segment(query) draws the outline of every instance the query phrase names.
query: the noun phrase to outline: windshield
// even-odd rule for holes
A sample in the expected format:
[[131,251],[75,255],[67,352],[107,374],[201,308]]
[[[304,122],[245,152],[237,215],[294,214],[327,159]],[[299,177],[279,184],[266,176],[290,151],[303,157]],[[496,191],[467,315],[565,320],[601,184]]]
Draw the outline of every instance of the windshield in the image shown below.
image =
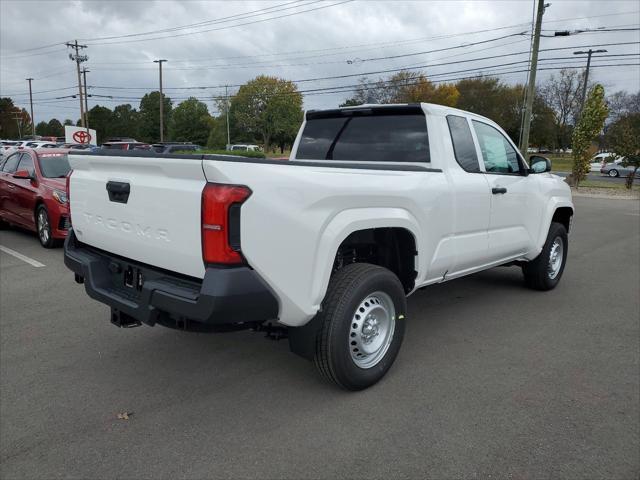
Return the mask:
[[63,178],[68,174],[71,169],[68,160],[67,154],[42,154],[38,156],[42,175],[47,178]]

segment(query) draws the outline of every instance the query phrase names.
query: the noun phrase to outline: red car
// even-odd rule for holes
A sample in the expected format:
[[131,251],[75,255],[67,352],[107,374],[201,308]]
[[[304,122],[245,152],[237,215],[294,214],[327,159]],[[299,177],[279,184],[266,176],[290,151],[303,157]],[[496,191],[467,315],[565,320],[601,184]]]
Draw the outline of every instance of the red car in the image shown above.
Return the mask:
[[12,224],[36,232],[41,244],[46,248],[51,248],[62,243],[70,226],[68,200],[66,192],[66,177],[70,170],[66,149],[57,149],[35,150],[26,148],[8,155],[0,161],[0,224]]

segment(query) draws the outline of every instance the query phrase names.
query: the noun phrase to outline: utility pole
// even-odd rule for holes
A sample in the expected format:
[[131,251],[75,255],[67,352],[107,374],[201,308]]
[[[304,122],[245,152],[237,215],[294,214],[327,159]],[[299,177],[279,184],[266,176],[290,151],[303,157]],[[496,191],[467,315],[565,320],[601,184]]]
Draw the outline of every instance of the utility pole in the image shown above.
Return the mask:
[[605,53],[608,51],[604,49],[594,50],[590,49],[587,51],[581,51],[573,52],[574,55],[584,55],[584,54],[588,55],[587,62],[582,91],[581,98],[580,117],[584,106],[586,98],[586,93],[587,89],[591,58],[593,53]]
[[86,67],[82,69],[84,89],[84,94],[85,116],[85,124],[88,134],[89,126],[89,118],[88,99],[87,86],[86,73],[90,72]]
[[225,89],[225,104],[226,116],[227,138],[227,148],[225,149],[230,149],[230,136],[229,115],[229,107],[230,109],[228,94],[228,87],[226,84]]
[[23,118],[21,113],[16,113],[15,115],[14,113],[13,119],[16,120],[17,125],[18,129],[18,135],[20,139],[22,139],[22,135],[21,131],[22,121]]
[[35,129],[35,124],[33,110],[32,88],[32,84],[33,78],[27,78],[26,80],[28,81],[29,85],[30,108],[30,109],[32,128],[32,134],[35,141],[36,132]]
[[166,62],[166,59],[159,59],[154,61],[154,63],[158,63],[159,67],[159,80],[160,102],[159,110],[160,112],[160,140],[161,144],[164,140],[163,109],[163,98],[162,75],[162,63]]
[[82,82],[81,80],[80,63],[84,62],[88,60],[88,55],[80,55],[79,51],[82,49],[87,48],[87,45],[79,45],[77,40],[73,43],[66,43],[66,46],[71,48],[75,50],[75,54],[71,53],[69,55],[70,59],[76,62],[77,72],[78,86],[80,105],[80,116],[81,126],[84,127],[85,125],[85,120],[83,99]]
[[541,29],[544,10],[551,4],[544,4],[544,0],[538,0],[536,22],[532,49],[531,64],[527,88],[525,108],[523,124],[523,130],[520,147],[522,155],[526,158],[529,142],[529,137],[531,121],[533,101],[535,94],[535,86]]

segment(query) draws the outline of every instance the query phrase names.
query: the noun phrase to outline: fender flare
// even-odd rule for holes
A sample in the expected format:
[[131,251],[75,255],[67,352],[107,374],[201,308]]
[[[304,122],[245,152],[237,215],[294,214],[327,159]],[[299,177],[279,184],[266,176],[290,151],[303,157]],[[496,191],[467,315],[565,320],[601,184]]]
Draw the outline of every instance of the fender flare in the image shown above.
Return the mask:
[[[314,261],[313,282],[311,286],[311,297],[314,308],[319,309],[327,290],[333,267],[333,261],[339,247],[348,236],[356,231],[377,228],[402,228],[408,230],[414,238],[416,249],[420,253],[420,228],[417,220],[408,210],[401,208],[374,207],[372,208],[357,208],[342,210],[329,220],[322,228]],[[419,262],[415,262],[418,267]]]
[[537,248],[536,257],[542,249],[546,240],[553,217],[558,208],[567,207],[572,209],[572,215],[575,214],[575,209],[571,200],[565,197],[554,196],[550,198],[550,200],[547,204],[543,215],[540,232],[536,242],[536,250]]

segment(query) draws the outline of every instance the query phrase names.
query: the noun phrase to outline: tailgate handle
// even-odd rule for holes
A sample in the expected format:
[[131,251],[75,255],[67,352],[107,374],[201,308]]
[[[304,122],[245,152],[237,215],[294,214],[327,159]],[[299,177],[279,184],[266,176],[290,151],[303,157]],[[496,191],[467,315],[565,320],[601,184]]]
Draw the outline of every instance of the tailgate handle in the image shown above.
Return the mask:
[[106,185],[110,201],[118,203],[122,203],[126,204],[130,193],[130,184],[126,182],[109,181]]

